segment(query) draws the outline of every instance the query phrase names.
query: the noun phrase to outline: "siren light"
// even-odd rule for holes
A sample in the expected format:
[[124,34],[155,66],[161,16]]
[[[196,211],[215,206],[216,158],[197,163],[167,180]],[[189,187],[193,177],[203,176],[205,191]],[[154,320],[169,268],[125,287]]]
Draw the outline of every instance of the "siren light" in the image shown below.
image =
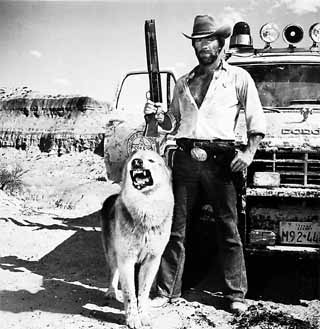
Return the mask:
[[230,41],[230,48],[238,47],[241,48],[252,48],[252,38],[250,32],[250,28],[247,22],[239,22],[235,24],[233,28],[233,32]]

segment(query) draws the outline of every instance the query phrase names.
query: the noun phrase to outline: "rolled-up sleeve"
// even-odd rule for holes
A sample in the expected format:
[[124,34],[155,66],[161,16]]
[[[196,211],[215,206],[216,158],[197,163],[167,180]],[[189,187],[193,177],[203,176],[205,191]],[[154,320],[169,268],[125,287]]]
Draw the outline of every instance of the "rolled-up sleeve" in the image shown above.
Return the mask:
[[256,86],[254,81],[248,72],[243,69],[239,68],[239,74],[237,78],[237,89],[239,98],[242,106],[245,112],[246,121],[247,135],[258,134],[265,136],[266,132],[266,121],[265,116],[258,93]]

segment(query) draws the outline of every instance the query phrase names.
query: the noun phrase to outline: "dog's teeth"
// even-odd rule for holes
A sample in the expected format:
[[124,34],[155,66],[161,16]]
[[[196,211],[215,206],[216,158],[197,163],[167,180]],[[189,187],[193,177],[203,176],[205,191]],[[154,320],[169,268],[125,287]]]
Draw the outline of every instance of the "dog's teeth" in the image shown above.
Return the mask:
[[149,170],[143,169],[134,169],[132,170],[131,171],[131,175],[133,186],[139,190],[140,190],[144,188],[149,185],[153,185],[153,181]]

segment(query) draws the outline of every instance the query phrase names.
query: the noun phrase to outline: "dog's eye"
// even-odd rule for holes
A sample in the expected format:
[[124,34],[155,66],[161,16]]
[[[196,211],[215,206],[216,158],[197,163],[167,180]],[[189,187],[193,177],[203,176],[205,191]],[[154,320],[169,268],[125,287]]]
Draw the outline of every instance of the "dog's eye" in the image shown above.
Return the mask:
[[149,162],[153,163],[156,162],[152,159],[148,159]]

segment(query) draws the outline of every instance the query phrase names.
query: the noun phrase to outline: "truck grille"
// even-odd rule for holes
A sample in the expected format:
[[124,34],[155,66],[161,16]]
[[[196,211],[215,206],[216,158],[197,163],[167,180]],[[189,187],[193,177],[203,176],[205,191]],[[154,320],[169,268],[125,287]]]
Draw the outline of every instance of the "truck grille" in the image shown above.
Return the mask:
[[262,151],[257,151],[254,161],[248,170],[248,183],[252,184],[254,172],[260,171],[265,172],[276,172],[280,174],[280,184],[283,186],[295,186],[316,187],[320,185],[320,153],[289,152],[271,151],[270,152]]

